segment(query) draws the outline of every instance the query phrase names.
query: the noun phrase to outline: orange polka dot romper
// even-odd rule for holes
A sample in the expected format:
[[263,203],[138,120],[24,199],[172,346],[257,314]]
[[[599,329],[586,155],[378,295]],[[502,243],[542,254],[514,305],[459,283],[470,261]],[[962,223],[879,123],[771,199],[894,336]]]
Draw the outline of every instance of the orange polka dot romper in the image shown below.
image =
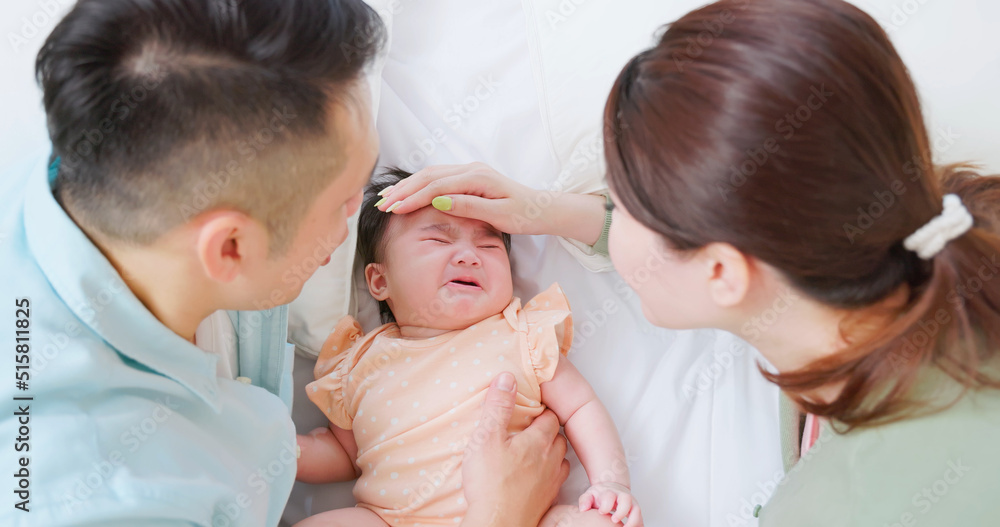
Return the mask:
[[307,386],[307,395],[336,426],[354,431],[362,473],[353,490],[359,506],[375,511],[389,526],[454,525],[461,521],[467,507],[462,489],[461,466],[463,450],[481,416],[485,394],[493,378],[502,371],[512,372],[517,381],[518,394],[509,432],[521,432],[542,410],[540,384],[553,378],[559,355],[568,352],[572,338],[572,324],[568,301],[556,283],[523,306],[516,297],[502,312],[467,328],[427,339],[402,339],[397,325],[389,323],[363,336],[359,324],[349,316],[341,320],[324,345],[315,368],[316,380]]

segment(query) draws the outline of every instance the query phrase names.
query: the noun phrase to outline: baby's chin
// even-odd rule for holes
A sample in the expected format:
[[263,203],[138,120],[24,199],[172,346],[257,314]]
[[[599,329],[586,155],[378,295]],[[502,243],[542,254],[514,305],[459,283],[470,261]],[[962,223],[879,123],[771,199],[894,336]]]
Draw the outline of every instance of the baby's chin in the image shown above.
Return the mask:
[[466,328],[478,322],[500,313],[509,304],[510,299],[493,298],[489,295],[482,293],[478,295],[468,295],[464,294],[450,295],[439,299],[446,307],[438,310],[431,323],[439,329],[453,330]]

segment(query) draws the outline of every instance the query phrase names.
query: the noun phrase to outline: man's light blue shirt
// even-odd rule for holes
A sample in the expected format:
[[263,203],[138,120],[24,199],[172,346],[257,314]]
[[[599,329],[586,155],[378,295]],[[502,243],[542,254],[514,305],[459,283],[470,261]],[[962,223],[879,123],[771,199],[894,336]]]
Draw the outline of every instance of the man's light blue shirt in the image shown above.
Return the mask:
[[[42,155],[7,172],[0,183],[0,294],[4,365],[0,369],[0,393],[7,410],[0,417],[0,461],[8,490],[19,484],[20,457],[27,458],[29,492],[26,499],[5,490],[0,519],[2,525],[59,526],[277,526],[296,474],[295,431],[290,416],[292,351],[286,346],[287,314],[285,306],[262,312],[230,312],[237,335],[240,375],[251,379],[252,385],[216,377],[217,356],[208,354],[162,325],[131,292],[114,268],[53,198],[48,157]],[[30,346],[28,367],[16,371],[16,319],[30,318]],[[17,389],[17,372],[29,372],[28,390]],[[15,303],[28,298],[30,313],[17,315]],[[30,450],[14,451],[17,444],[27,444]],[[27,429],[27,441],[17,439]]]

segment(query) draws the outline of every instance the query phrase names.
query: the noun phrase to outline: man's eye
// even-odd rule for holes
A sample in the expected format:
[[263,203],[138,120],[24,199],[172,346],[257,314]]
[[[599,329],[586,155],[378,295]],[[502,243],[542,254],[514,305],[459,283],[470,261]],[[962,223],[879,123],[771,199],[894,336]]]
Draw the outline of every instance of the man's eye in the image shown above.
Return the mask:
[[448,241],[443,239],[437,238],[432,238],[424,241],[432,241],[445,244],[449,243]]
[[485,246],[480,246],[480,248],[487,249],[497,249],[501,248],[497,245],[483,245]]

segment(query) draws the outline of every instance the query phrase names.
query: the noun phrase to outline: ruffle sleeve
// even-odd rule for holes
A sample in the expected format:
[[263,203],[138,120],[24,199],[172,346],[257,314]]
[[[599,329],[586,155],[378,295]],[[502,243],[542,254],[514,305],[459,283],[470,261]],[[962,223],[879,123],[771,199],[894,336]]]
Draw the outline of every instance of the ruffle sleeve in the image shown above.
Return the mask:
[[570,349],[573,335],[571,311],[568,300],[558,284],[554,284],[547,289],[527,302],[524,306],[522,312],[526,325],[527,350],[531,365],[539,384],[547,382],[553,378],[560,355],[566,355]]
[[314,370],[315,380],[306,386],[307,396],[327,417],[334,425],[346,430],[352,429],[354,415],[351,409],[351,400],[354,394],[348,393],[350,386],[348,382],[349,374],[363,354],[363,349],[355,345],[363,336],[360,324],[353,317],[345,316],[338,323],[323,345]]

